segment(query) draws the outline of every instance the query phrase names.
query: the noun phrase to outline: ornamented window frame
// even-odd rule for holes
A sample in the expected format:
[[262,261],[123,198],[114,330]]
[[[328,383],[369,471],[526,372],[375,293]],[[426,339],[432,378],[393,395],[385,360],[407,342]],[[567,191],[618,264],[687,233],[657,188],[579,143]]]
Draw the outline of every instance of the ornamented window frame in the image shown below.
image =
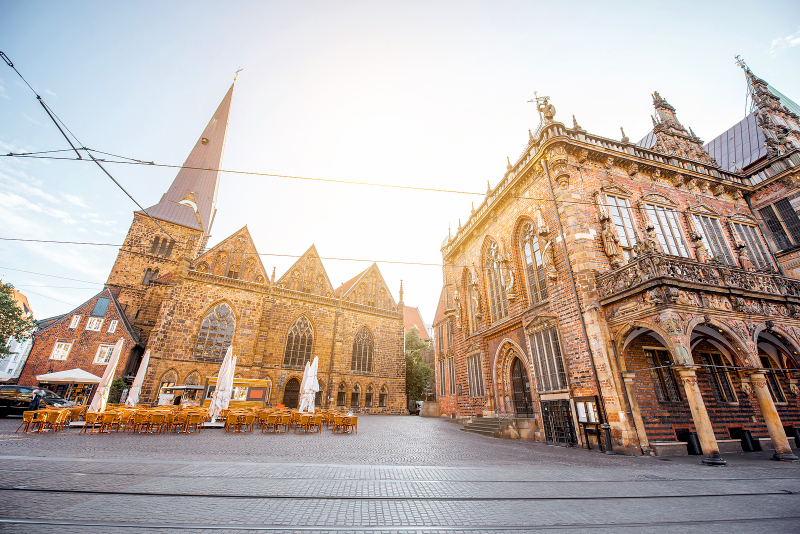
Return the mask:
[[313,357],[315,330],[313,325],[307,316],[301,315],[292,324],[288,330],[286,336],[286,342],[282,367],[292,369],[303,369],[306,362],[311,361]]
[[604,194],[606,201],[606,209],[611,217],[611,221],[615,228],[620,241],[619,246],[622,250],[626,260],[630,260],[634,256],[633,252],[633,248],[637,240],[636,225],[628,198],[616,192],[607,192]]
[[499,264],[501,259],[501,251],[499,243],[492,238],[488,238],[486,249],[484,256],[484,271],[486,275],[487,293],[489,304],[490,314],[492,323],[498,322],[504,319],[508,316],[508,304],[505,291],[505,286],[501,268]]
[[482,356],[480,350],[474,350],[467,355],[468,385],[470,398],[481,398],[485,397],[485,386],[483,377]]
[[720,220],[721,215],[715,210],[703,204],[688,207],[688,215],[692,217],[695,225],[703,240],[703,242],[709,252],[722,262],[734,267],[738,266]]
[[[640,204],[641,208],[647,213],[642,219],[649,219],[654,226],[655,232],[659,242],[664,250],[664,253],[678,257],[691,258],[686,240],[675,203],[668,198],[661,195],[651,194],[645,196]],[[659,204],[658,199],[663,199]],[[669,229],[669,235],[665,231]],[[667,239],[668,235],[671,239]]]
[[351,372],[362,374],[372,374],[373,370],[374,348],[374,338],[371,332],[367,326],[362,326],[354,336],[351,360]]
[[774,264],[766,241],[766,237],[763,233],[757,221],[749,217],[741,215],[733,215],[728,218],[729,229],[732,235],[744,244],[748,252],[749,259],[759,268],[774,268]]
[[527,221],[522,227],[520,234],[520,244],[521,256],[524,262],[524,270],[527,283],[528,294],[531,306],[546,301],[549,297],[547,282],[547,276],[542,256],[542,247],[533,221]]
[[555,393],[569,391],[569,375],[560,339],[557,316],[548,315],[540,315],[531,320],[525,327],[531,355],[532,367],[536,376],[536,391],[541,394]]
[[[205,314],[198,332],[193,350],[193,355],[198,358],[219,360],[224,357],[225,352],[232,343],[236,328],[236,318],[231,305],[224,301],[216,304]],[[217,342],[221,331],[224,332],[221,345]],[[221,322],[224,322],[224,328],[220,330]],[[217,321],[217,324],[212,324],[212,321]]]

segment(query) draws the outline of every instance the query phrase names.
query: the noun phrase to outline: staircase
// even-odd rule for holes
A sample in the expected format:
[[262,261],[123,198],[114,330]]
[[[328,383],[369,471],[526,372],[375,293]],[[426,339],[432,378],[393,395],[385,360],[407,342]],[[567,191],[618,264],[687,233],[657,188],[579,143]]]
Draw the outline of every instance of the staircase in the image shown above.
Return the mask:
[[467,432],[479,434],[491,437],[498,437],[502,431],[511,423],[507,421],[501,421],[497,418],[482,417],[473,419],[471,422],[466,424],[461,430]]

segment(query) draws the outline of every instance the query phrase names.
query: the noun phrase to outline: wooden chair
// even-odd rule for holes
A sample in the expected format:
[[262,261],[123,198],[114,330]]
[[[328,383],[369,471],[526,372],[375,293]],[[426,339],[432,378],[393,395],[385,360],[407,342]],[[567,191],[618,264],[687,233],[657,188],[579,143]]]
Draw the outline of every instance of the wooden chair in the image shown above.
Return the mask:
[[16,433],[22,428],[24,427],[23,433],[28,433],[31,424],[35,417],[36,411],[23,411],[23,420],[15,432]]
[[151,432],[154,427],[159,435],[163,430],[166,423],[166,414],[164,410],[160,410],[151,414],[150,427]]
[[251,413],[240,416],[239,426],[241,431],[246,431],[241,428],[247,429],[248,427],[252,434],[256,416],[254,413]]
[[79,433],[84,433],[93,431],[95,425],[100,414],[96,412],[85,412],[84,416],[84,420],[85,424]]
[[225,434],[230,430],[233,432],[236,432],[238,426],[239,420],[239,415],[235,413],[228,413],[225,420],[224,429]]
[[309,433],[309,427],[313,419],[313,415],[309,414],[301,414],[300,419],[296,426],[295,431],[296,433],[299,429],[303,429],[305,433]]
[[348,431],[350,432],[355,431],[356,435],[357,433],[357,421],[358,417],[356,416],[352,416],[347,419],[349,419],[348,426]]
[[284,414],[280,416],[280,422],[279,426],[283,429],[284,432],[288,432],[291,426],[292,415],[290,414]]
[[343,426],[344,416],[338,415],[334,415],[334,419],[333,430],[332,430],[334,433],[343,431]]
[[181,413],[174,415],[174,416],[171,422],[171,427],[169,431],[171,432],[176,429],[180,429],[180,432],[185,433],[188,420],[190,414],[184,413]]
[[202,414],[190,414],[187,419],[185,430],[186,433],[189,433],[189,430],[192,429],[194,433],[198,433],[202,431],[202,426],[203,418]]
[[132,422],[130,423],[128,432],[129,434],[135,431],[142,433],[143,428],[147,432],[149,432],[150,426],[150,414],[143,410],[135,413],[132,418]]
[[273,434],[277,425],[277,414],[268,414],[264,423],[262,426],[262,433],[266,433],[269,428],[273,429]]
[[317,432],[321,433],[321,430],[324,417],[322,414],[318,414],[313,417],[313,421],[311,424],[312,431],[316,430]]

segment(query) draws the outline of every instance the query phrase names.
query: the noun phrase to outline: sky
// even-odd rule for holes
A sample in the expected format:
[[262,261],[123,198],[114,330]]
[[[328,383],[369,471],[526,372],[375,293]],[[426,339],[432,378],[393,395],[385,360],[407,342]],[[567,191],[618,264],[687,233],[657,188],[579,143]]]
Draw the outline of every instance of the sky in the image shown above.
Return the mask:
[[[708,142],[746,115],[746,83],[734,57],[739,54],[757,75],[797,102],[800,95],[800,2],[777,0],[764,10],[749,2],[598,2],[470,1],[124,2],[53,2],[0,0],[0,48],[85,147],[141,160],[181,165],[232,82],[238,68],[222,168],[229,170],[466,191],[476,195],[429,192],[222,173],[210,246],[247,224],[261,254],[300,255],[313,243],[321,256],[376,260],[396,300],[402,278],[406,304],[419,307],[426,322],[432,321],[443,281],[440,266],[384,263],[394,261],[440,264],[442,239],[483,199],[487,181],[494,186],[505,173],[506,157],[517,159],[540,118],[530,102],[535,91],[552,99],[558,120],[570,125],[572,113],[587,131],[619,140],[621,126],[633,141],[645,136],[651,128],[652,92],[657,91],[677,109],[679,120]],[[98,168],[87,162],[0,157],[0,238],[122,244],[137,206]],[[119,247],[0,241],[0,278],[27,295],[37,319],[67,312],[102,289]],[[70,148],[28,88],[11,68],[0,62],[0,154]],[[108,170],[145,208],[156,203],[174,178],[175,169],[109,163]],[[322,260],[334,286],[368,268],[369,262]],[[261,261],[281,277],[295,259],[264,255]]]

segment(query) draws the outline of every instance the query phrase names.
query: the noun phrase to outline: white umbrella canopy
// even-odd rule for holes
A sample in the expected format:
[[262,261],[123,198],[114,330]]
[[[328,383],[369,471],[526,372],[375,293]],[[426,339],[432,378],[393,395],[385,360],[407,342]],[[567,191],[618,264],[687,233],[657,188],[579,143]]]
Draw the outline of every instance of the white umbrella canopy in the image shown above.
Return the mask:
[[108,363],[106,365],[106,369],[92,399],[89,409],[90,412],[102,412],[105,410],[110,388],[120,357],[123,346],[123,339],[119,339],[115,345]]
[[54,383],[64,383],[97,384],[101,382],[102,378],[78,368],[35,376],[39,382]]
[[304,374],[300,392],[301,396],[299,409],[301,412],[305,409],[312,413],[315,411],[315,396],[319,389],[319,383],[317,378],[318,364],[318,357],[315,357],[312,363],[306,363],[306,368]]
[[138,371],[125,402],[126,406],[134,407],[137,405],[139,396],[149,362],[150,354],[150,350],[147,349],[140,364]]
[[209,408],[209,413],[211,422],[215,422],[221,410],[227,409],[231,398],[236,361],[236,356],[233,355],[232,346],[229,346],[220,368],[214,393]]

